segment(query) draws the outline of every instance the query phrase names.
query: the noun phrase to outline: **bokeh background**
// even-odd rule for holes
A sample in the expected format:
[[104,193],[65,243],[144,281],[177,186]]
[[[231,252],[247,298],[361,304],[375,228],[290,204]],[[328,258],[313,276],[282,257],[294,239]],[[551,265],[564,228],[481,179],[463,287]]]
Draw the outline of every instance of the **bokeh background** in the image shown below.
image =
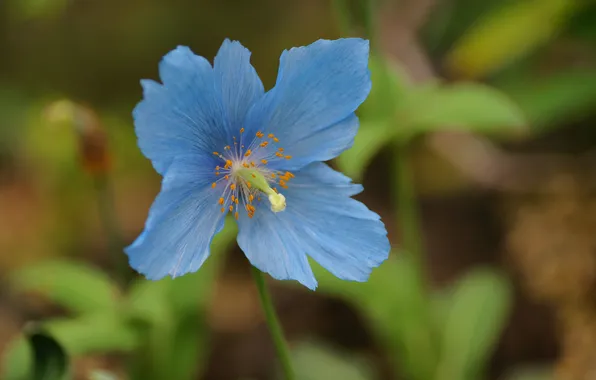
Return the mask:
[[141,230],[151,202],[159,190],[160,178],[137,149],[130,111],[141,97],[140,78],[156,78],[159,58],[179,44],[211,60],[224,38],[238,39],[252,51],[252,60],[267,89],[274,84],[280,51],[320,39],[354,35],[371,38],[373,91],[359,112],[362,128],[354,146],[332,164],[366,186],[359,198],[382,216],[395,250],[365,285],[342,282],[316,266],[320,287],[315,293],[289,282],[268,282],[290,344],[298,379],[511,380],[596,379],[596,159],[596,2],[587,0],[251,0],[1,0],[0,5],[0,379],[278,379],[280,373],[247,262],[234,242],[235,226],[230,222],[212,245],[212,256],[200,272],[171,281],[145,282],[128,269],[122,247],[132,242]]

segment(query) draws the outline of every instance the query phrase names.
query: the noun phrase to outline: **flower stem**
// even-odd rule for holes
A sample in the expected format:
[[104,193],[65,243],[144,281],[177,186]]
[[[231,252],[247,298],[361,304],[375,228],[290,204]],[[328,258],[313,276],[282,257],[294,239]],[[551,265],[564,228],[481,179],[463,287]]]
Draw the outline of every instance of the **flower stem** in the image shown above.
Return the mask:
[[332,0],[332,5],[334,14],[339,31],[342,36],[348,36],[350,32],[351,28],[351,18],[349,10],[347,7],[346,0]]
[[421,271],[423,266],[422,249],[422,236],[420,228],[420,221],[418,211],[418,207],[413,179],[411,157],[409,144],[405,143],[396,145],[395,161],[397,166],[396,184],[397,198],[397,207],[396,214],[401,232],[402,246],[415,260],[418,267]]
[[123,246],[121,237],[115,212],[115,206],[109,180],[106,174],[100,174],[94,176],[95,185],[97,194],[100,217],[102,224],[108,240],[108,248],[109,252],[112,256],[112,262],[117,278],[121,285],[125,285],[128,273],[128,268],[124,260],[122,250]]
[[291,362],[288,346],[278,319],[269,293],[266,286],[264,276],[260,270],[253,266],[252,269],[254,278],[257,288],[262,308],[265,315],[266,321],[269,328],[284,375],[286,380],[294,380],[294,374]]

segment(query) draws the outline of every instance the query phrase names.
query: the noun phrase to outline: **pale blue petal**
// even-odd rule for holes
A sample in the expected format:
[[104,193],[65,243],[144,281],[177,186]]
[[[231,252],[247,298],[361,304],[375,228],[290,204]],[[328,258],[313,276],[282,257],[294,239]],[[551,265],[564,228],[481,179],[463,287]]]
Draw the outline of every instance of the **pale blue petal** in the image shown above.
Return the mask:
[[[359,121],[357,116],[353,113],[345,119],[337,123],[314,134],[307,136],[284,149],[284,154],[293,157],[290,159],[270,159],[268,167],[285,171],[288,170],[295,171],[314,161],[326,161],[338,156],[342,152],[352,146],[359,127]],[[312,150],[316,146],[316,152]]]
[[264,206],[259,208],[253,218],[249,219],[245,212],[241,212],[238,220],[239,232],[237,240],[239,245],[252,265],[276,279],[281,280],[296,280],[312,290],[316,289],[317,283],[307,258],[300,236],[295,233],[291,224],[285,225],[293,221],[279,218]]
[[237,133],[242,127],[248,111],[253,104],[264,95],[264,90],[263,85],[258,75],[250,62],[251,53],[237,41],[231,41],[227,38],[220,48],[214,60],[214,67],[217,84],[221,90],[222,102],[229,119],[229,124],[233,133]]
[[217,164],[210,155],[195,155],[177,158],[169,167],[164,177],[161,191],[152,206],[143,232],[134,243],[124,250],[129,257],[131,267],[151,280],[157,280],[169,275],[174,277],[198,270],[208,256],[211,241],[214,235],[222,229],[225,214],[220,211],[221,206],[217,203],[222,191],[219,187],[212,189],[211,184],[214,180],[213,167]]
[[229,125],[222,101],[220,88],[216,84],[214,70],[206,59],[196,55],[187,47],[180,46],[165,56],[160,63],[159,70],[163,85],[149,80],[141,81],[144,91],[144,99],[138,104],[133,112],[138,143],[143,154],[151,160],[156,170],[162,175],[176,156],[220,149],[229,142]]
[[336,276],[345,280],[366,281],[372,270],[383,262],[388,257],[390,246],[385,228],[378,215],[359,202],[349,197],[360,192],[363,187],[351,183],[349,178],[333,170],[323,163],[313,163],[296,173],[289,186],[283,193],[287,201],[286,211],[275,213],[270,211],[268,202],[265,198],[257,207],[254,217],[250,219],[244,215],[239,219],[239,230],[238,243],[254,266],[278,279],[292,279],[297,280],[312,289],[316,283],[306,261],[307,254]]
[[[371,83],[368,69],[369,41],[355,38],[332,40],[320,40],[306,47],[293,48],[283,52],[280,61],[280,66],[275,87],[271,90],[249,111],[245,125],[246,130],[252,134],[259,130],[267,134],[272,132],[279,140],[279,145],[285,149],[285,154],[293,157],[301,165],[332,158],[351,146],[358,121],[351,115],[366,98],[371,88]],[[309,144],[299,144],[307,139]]]

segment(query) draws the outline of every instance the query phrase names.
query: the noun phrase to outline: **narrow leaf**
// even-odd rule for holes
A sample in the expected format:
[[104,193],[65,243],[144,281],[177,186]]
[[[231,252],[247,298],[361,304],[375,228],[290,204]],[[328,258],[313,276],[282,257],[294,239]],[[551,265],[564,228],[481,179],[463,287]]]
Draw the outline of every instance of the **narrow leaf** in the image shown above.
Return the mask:
[[492,73],[548,41],[564,24],[568,17],[574,9],[576,1],[572,0],[527,0],[509,2],[497,10],[480,19],[456,44],[446,59],[447,65],[450,70],[468,78],[477,78]]
[[525,117],[519,107],[503,93],[488,86],[472,83],[461,83],[449,86],[424,87],[412,91],[397,112],[397,119],[409,126],[410,134],[415,134],[440,130],[463,130],[480,133],[521,132],[525,124]]
[[45,261],[21,268],[12,274],[9,281],[16,292],[33,292],[44,296],[57,304],[65,307],[73,312],[80,314],[88,314],[99,311],[116,310],[119,294],[117,287],[111,283],[109,278],[105,274],[86,265],[67,261]]
[[580,71],[561,72],[555,75],[528,80],[526,75],[525,80],[521,81],[517,78],[511,83],[502,84],[501,88],[515,101],[524,112],[528,119],[534,131],[546,131],[562,122],[567,122],[587,116],[596,109],[596,73],[592,70]]
[[452,293],[442,332],[441,357],[435,379],[440,380],[465,379],[474,379],[481,378],[481,372],[484,368],[496,344],[511,309],[512,295],[511,285],[503,275],[493,270],[485,269],[476,269],[464,276],[455,286]]
[[3,370],[1,378],[7,380],[66,380],[68,372],[68,355],[60,344],[52,337],[37,331],[31,331],[20,336],[9,344],[3,358]]
[[427,298],[423,280],[415,262],[407,252],[393,252],[389,259],[373,271],[368,281],[364,283],[348,283],[336,278],[318,265],[313,263],[312,267],[319,282],[319,290],[338,296],[359,308],[370,319],[371,324],[380,340],[386,345],[392,355],[399,359],[404,372],[412,380],[425,380],[432,376],[438,353],[434,338],[431,304]]
[[385,122],[378,122],[362,120],[361,125],[353,146],[338,157],[337,164],[340,170],[355,181],[360,181],[366,169],[375,156],[384,146],[390,142],[394,133],[389,123]]
[[74,319],[59,319],[46,322],[40,325],[37,330],[37,334],[42,334],[50,337],[61,345],[66,352],[71,355],[82,355],[94,353],[128,352],[138,347],[138,338],[136,330],[131,326],[127,324],[125,319],[121,315],[109,313],[101,313],[96,315],[84,316]]

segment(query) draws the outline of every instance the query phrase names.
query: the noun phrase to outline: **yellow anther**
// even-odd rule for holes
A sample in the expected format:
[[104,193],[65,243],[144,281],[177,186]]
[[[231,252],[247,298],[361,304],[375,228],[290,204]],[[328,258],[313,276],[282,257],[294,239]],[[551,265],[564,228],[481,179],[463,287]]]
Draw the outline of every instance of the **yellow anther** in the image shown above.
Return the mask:
[[252,152],[249,148],[244,155],[246,157],[250,156]]
[[225,210],[223,207],[220,209],[221,213],[224,213],[225,211]]
[[245,168],[250,168],[250,165],[247,163],[242,163],[242,166]]
[[267,141],[265,141],[261,143],[260,146],[261,147],[265,147],[270,143]]
[[264,133],[263,133],[260,131],[259,130],[256,134],[257,139],[258,138],[260,138],[264,137]]
[[229,180],[229,175],[226,175],[223,177],[227,180]]
[[278,141],[279,143],[279,139],[275,137],[274,136],[273,141],[277,143]]
[[251,160],[250,165],[251,167],[255,167],[255,163],[252,161]]
[[280,148],[282,147],[278,148],[279,153],[280,152],[283,152],[284,150],[284,148]]
[[276,178],[276,174],[275,173],[271,173],[271,177],[274,178]]
[[245,129],[243,128],[241,128],[240,131],[240,133],[244,133]]
[[234,215],[235,219],[238,220],[239,218],[239,213],[236,211]]
[[254,199],[254,195],[250,194],[249,197],[249,202],[252,202]]
[[228,145],[224,147],[225,150],[229,150],[232,148]]
[[235,185],[234,183],[230,185],[230,188],[232,191],[236,189],[236,183]]
[[218,201],[219,204],[222,205],[223,205],[225,200],[224,199],[223,197],[220,197]]
[[278,191],[276,187],[273,187],[272,190],[276,193],[278,193]]
[[252,186],[250,182],[248,181],[247,180],[246,184],[248,188],[251,188]]
[[217,171],[221,169],[220,166],[216,166],[215,169]]
[[231,195],[231,201],[234,202],[235,198],[235,196],[233,195]]
[[274,154],[278,157],[283,158],[283,154],[279,152],[277,152]]
[[290,172],[286,172],[285,175],[286,176],[290,178],[294,178],[295,176]]
[[231,204],[229,207],[229,211],[232,212],[233,211],[233,207]]
[[286,155],[285,158],[286,159],[288,160],[292,158],[292,156],[290,155]]
[[239,202],[237,197],[234,201],[235,204],[238,204]]
[[286,188],[286,189],[288,188],[285,181],[284,180],[280,180],[279,183],[279,184],[282,188]]
[[219,174],[220,176],[220,172],[218,171],[214,173],[218,176]]
[[285,197],[281,194],[272,194],[268,196],[268,198],[271,204],[271,210],[276,213],[279,212],[284,211],[286,207],[286,201]]
[[217,187],[216,186],[216,184],[214,181],[211,186],[213,188]]
[[216,151],[214,151],[213,154],[217,156],[219,156],[219,153]]
[[262,164],[266,164],[269,162],[265,159],[261,159]]
[[274,138],[275,137],[274,134],[270,133],[269,135],[268,133],[268,138]]

